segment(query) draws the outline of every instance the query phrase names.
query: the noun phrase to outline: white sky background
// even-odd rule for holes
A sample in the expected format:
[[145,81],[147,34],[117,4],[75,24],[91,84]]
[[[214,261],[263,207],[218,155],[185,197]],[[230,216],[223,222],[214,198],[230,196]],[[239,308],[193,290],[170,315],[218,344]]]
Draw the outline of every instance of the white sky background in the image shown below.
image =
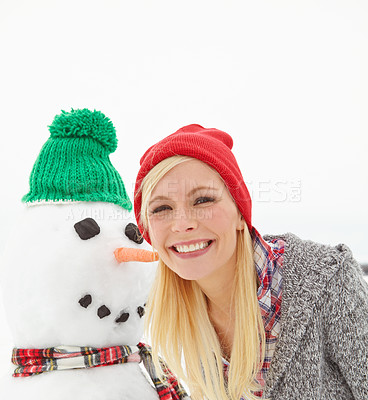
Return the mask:
[[302,238],[335,245],[343,242],[350,247],[359,262],[368,262],[368,214],[367,210],[368,188],[367,136],[368,126],[368,2],[364,0],[173,1],[53,0],[2,0],[0,4],[0,93],[1,133],[0,164],[2,189],[0,213],[0,250],[20,208],[20,199],[28,190],[28,177],[41,147],[49,135],[47,127],[62,109],[87,108],[100,110],[112,120],[117,130],[119,145],[111,160],[122,176],[131,199],[140,157],[149,146],[184,125],[195,123],[224,130],[234,137],[234,152],[253,197],[253,225],[263,234],[293,232]]

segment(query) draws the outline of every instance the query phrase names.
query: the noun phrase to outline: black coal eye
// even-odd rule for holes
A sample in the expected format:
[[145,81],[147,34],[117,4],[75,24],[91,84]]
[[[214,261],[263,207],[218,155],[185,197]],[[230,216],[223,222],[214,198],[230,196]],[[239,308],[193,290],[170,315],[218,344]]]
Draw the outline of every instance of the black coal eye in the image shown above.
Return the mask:
[[138,225],[132,224],[134,223],[130,223],[126,226],[125,231],[125,235],[131,240],[138,244],[142,244],[143,242],[143,238],[137,226]]
[[86,219],[80,221],[74,225],[74,227],[77,233],[82,240],[86,240],[91,238],[99,234],[100,232],[100,228],[96,221],[94,219],[90,218],[86,218]]

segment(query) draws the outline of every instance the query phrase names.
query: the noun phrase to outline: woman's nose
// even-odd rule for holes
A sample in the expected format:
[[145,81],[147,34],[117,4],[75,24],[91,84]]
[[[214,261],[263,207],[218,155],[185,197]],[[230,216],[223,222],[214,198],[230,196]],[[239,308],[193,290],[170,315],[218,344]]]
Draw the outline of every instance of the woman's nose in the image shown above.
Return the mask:
[[198,226],[198,222],[196,218],[195,214],[192,210],[188,209],[177,209],[175,211],[172,223],[172,231],[176,232],[180,232],[194,229]]

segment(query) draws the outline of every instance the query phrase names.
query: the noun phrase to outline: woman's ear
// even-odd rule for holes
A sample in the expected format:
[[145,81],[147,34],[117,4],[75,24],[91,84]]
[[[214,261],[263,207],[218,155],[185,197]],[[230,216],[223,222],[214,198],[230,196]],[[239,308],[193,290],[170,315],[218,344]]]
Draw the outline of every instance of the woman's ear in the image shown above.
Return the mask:
[[239,212],[239,217],[237,227],[236,229],[240,231],[245,229],[245,221],[242,215]]

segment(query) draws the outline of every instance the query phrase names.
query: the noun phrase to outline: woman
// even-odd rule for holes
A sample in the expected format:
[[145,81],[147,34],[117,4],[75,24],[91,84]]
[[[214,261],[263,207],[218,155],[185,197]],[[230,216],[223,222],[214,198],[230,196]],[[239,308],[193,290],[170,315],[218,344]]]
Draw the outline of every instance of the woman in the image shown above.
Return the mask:
[[333,247],[302,240],[292,234],[262,237],[251,224],[251,199],[232,151],[232,139],[227,133],[214,129],[206,129],[198,125],[188,125],[149,148],[143,156],[135,187],[135,215],[142,234],[159,254],[158,274],[150,296],[146,321],[152,340],[155,363],[158,368],[158,352],[162,355],[172,370],[188,384],[193,399],[237,399],[241,398],[306,399],[368,399],[367,369],[368,353],[368,290],[359,266],[348,247],[342,244]]

